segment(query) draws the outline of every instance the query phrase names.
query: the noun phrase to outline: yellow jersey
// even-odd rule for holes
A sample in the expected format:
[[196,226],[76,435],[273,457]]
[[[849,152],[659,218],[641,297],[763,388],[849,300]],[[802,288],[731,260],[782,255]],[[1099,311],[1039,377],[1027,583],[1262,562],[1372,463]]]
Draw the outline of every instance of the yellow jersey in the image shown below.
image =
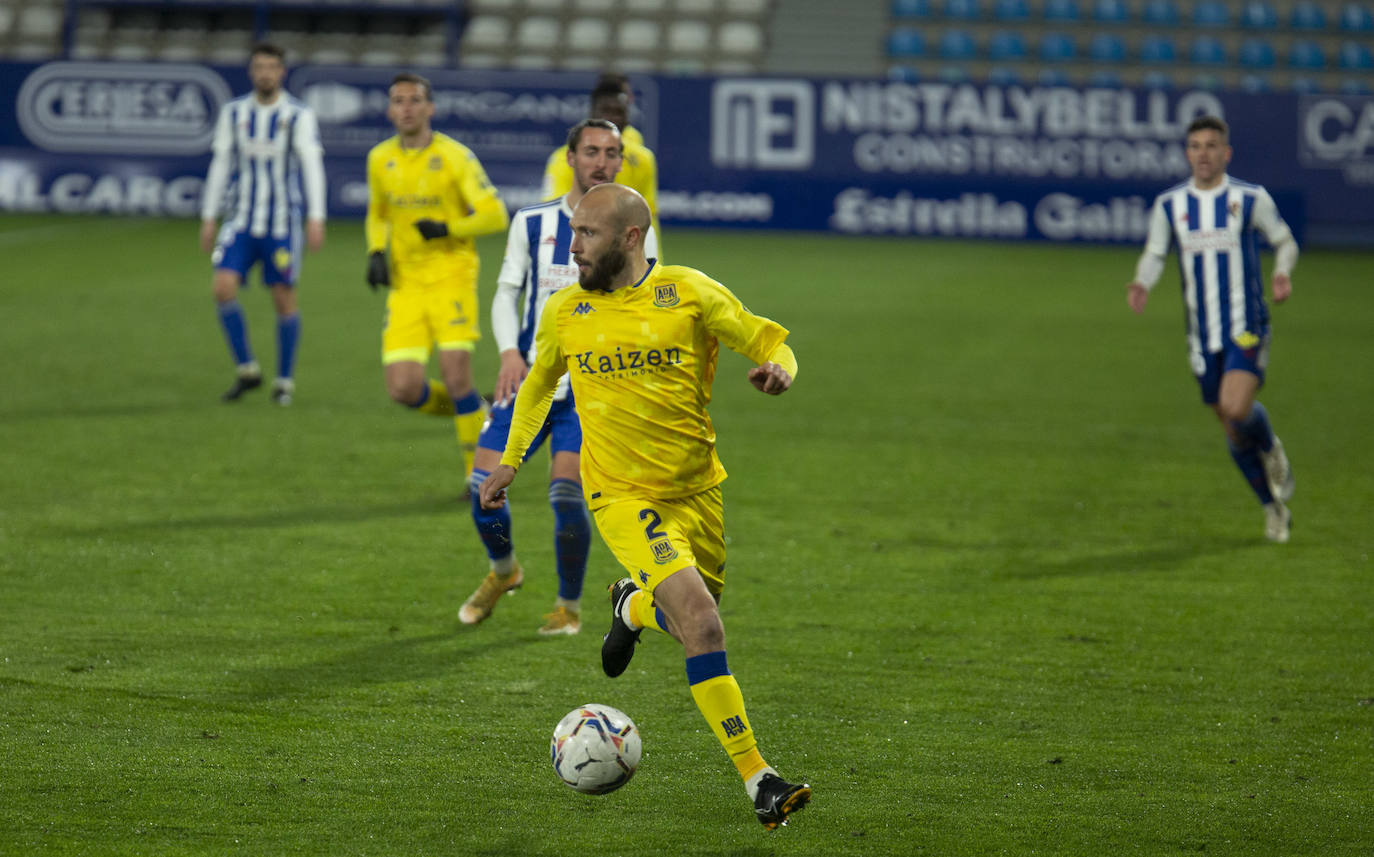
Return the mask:
[[[367,161],[369,200],[365,226],[368,253],[389,250],[393,287],[440,285],[458,278],[475,278],[478,259],[473,237],[506,229],[509,220],[505,207],[477,158],[467,147],[443,133],[434,132],[430,143],[421,149],[404,149],[396,136],[382,142],[370,150]],[[449,236],[425,240],[413,224],[422,218],[445,222],[451,230]]]
[[567,372],[582,427],[581,476],[592,509],[625,498],[669,499],[694,495],[718,485],[727,475],[715,452],[715,432],[708,412],[720,343],[759,363],[775,361],[795,375],[796,362],[785,340],[789,332],[774,321],[753,314],[724,286],[694,268],[653,264],[639,283],[607,293],[570,286],[549,296],[536,332],[536,359],[517,396],[512,427],[501,463],[519,467],[526,450],[542,426],[560,377]]

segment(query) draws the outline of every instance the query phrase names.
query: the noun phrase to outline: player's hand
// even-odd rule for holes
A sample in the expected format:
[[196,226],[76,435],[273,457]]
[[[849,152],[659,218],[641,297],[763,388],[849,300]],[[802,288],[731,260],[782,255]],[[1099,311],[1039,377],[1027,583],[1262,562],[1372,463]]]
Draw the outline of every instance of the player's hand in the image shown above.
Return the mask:
[[483,509],[492,510],[503,507],[506,503],[506,489],[514,480],[516,473],[515,468],[504,464],[497,466],[479,487],[480,502]]
[[199,241],[202,252],[209,253],[214,249],[217,228],[215,220],[203,220],[200,227]]
[[323,220],[315,219],[309,219],[306,224],[306,244],[309,251],[313,252],[317,252],[323,247],[325,240],[325,226]]
[[501,363],[493,396],[496,403],[504,405],[508,401],[515,396],[521,383],[528,374],[528,366],[518,349],[505,349],[500,354]]
[[1271,286],[1273,300],[1276,304],[1285,302],[1291,295],[1292,289],[1292,285],[1290,276],[1286,274],[1275,274],[1272,279]]
[[390,287],[389,271],[385,252],[377,251],[369,255],[368,267],[366,277],[367,283],[375,293],[379,286]]
[[448,236],[449,232],[447,224],[441,221],[429,219],[416,220],[414,224],[424,240],[431,240]]
[[1133,282],[1128,285],[1127,301],[1130,308],[1137,314],[1143,313],[1148,300],[1149,292],[1144,285],[1138,282]]
[[772,395],[779,395],[789,389],[792,383],[792,375],[777,363],[766,362],[749,370],[747,376],[752,385],[762,392]]

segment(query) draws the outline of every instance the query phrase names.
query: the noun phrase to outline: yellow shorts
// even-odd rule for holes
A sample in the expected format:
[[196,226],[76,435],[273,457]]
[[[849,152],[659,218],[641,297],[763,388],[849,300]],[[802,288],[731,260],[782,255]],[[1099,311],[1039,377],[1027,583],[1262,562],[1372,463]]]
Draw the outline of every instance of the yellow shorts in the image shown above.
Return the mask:
[[408,361],[426,363],[432,346],[442,350],[473,350],[480,337],[479,312],[475,282],[438,287],[393,289],[388,293],[386,318],[382,334],[382,355],[384,364]]
[[712,595],[719,595],[724,587],[725,551],[722,492],[718,485],[696,495],[670,500],[625,499],[616,501],[592,511],[605,543],[639,586],[650,591],[674,573],[689,567],[696,567]]

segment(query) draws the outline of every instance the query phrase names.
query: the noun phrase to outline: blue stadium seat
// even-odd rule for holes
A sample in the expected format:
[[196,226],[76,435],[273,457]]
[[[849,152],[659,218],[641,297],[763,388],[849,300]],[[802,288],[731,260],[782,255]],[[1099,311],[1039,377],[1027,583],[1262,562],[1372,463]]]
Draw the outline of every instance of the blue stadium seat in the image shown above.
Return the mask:
[[1172,76],[1165,72],[1157,71],[1149,71],[1142,76],[1142,86],[1147,89],[1154,90],[1170,90],[1174,88],[1174,82]]
[[943,82],[953,84],[967,83],[970,79],[968,68],[964,66],[943,66],[939,72],[939,79]]
[[1273,45],[1266,39],[1248,38],[1240,45],[1238,58],[1241,65],[1247,68],[1258,69],[1266,69],[1273,68],[1275,64],[1275,51]]
[[1180,19],[1179,10],[1174,0],[1147,0],[1142,11],[1142,19],[1148,24],[1158,26],[1177,26]]
[[1125,61],[1126,51],[1125,44],[1122,38],[1114,34],[1108,33],[1097,33],[1091,39],[1089,46],[1089,55],[1093,61],[1109,63],[1118,63]]
[[1073,60],[1077,52],[1076,46],[1073,40],[1065,34],[1057,32],[1048,32],[1041,35],[1038,52],[1040,59],[1047,62],[1064,62]]
[[1316,94],[1321,91],[1321,87],[1315,79],[1305,76],[1301,76],[1293,79],[1290,84],[1290,89],[1294,92],[1300,94]]
[[1023,81],[1019,72],[1012,68],[1004,66],[995,66],[988,70],[987,81],[988,83],[1000,86],[1011,86],[1020,85]]
[[1291,67],[1306,69],[1320,69],[1326,66],[1326,57],[1320,45],[1315,42],[1307,40],[1297,40],[1290,46],[1288,62]]
[[1087,81],[1089,86],[1103,88],[1123,88],[1123,81],[1120,74],[1114,70],[1100,69],[1092,72],[1089,76]]
[[1217,0],[1200,0],[1194,5],[1192,21],[1194,25],[1209,27],[1226,27],[1229,23],[1229,13],[1225,4]]
[[901,64],[888,66],[888,79],[890,80],[911,83],[919,82],[920,78],[919,72],[912,66]]
[[980,0],[944,0],[943,7],[944,15],[949,18],[960,20],[975,20],[981,17]]
[[1266,0],[1251,0],[1244,5],[1240,14],[1240,22],[1246,29],[1276,29],[1278,25],[1278,16],[1275,7]]
[[966,60],[973,59],[977,53],[977,44],[970,32],[958,28],[944,31],[939,40],[939,53],[942,58],[948,60]]
[[1338,64],[1341,69],[1365,71],[1374,69],[1374,56],[1366,45],[1355,41],[1345,41],[1340,47],[1338,57]]
[[899,19],[922,19],[930,16],[930,5],[929,0],[893,0],[891,10],[892,17]]
[[1215,74],[1207,73],[1196,75],[1192,83],[1193,88],[1198,89],[1215,92],[1224,89],[1222,79]]
[[1374,32],[1374,14],[1367,5],[1351,2],[1345,4],[1342,9],[1340,20],[1341,29],[1348,32],[1363,33]]
[[1343,94],[1360,96],[1363,95],[1368,95],[1374,92],[1366,81],[1353,78],[1347,78],[1342,80],[1338,90]]
[[1326,15],[1322,7],[1312,0],[1300,0],[1294,6],[1290,16],[1290,27],[1299,30],[1321,30],[1326,28]]
[[1093,18],[1096,22],[1104,24],[1122,24],[1128,22],[1130,17],[1130,11],[1125,0],[1095,0],[1093,8]]
[[1267,78],[1261,75],[1253,74],[1247,74],[1242,76],[1240,83],[1241,90],[1248,93],[1263,93],[1271,91],[1272,88]]
[[1040,86],[1049,87],[1062,87],[1072,85],[1072,82],[1067,74],[1060,69],[1054,68],[1046,68],[1041,70],[1037,76],[1037,82]]
[[1043,12],[1043,16],[1045,20],[1056,23],[1078,23],[1082,18],[1077,0],[1046,0]]
[[1019,31],[1008,30],[994,32],[989,40],[988,47],[989,58],[994,61],[1023,60],[1027,55],[1027,48],[1023,37]]
[[993,14],[994,19],[1000,22],[1023,22],[1028,20],[1030,16],[1030,10],[1028,0],[997,0],[994,7]]
[[892,30],[888,37],[887,48],[887,56],[896,58],[905,57],[920,57],[926,55],[926,45],[924,36],[921,31],[910,27],[900,27]]
[[1161,64],[1175,62],[1177,55],[1177,49],[1176,44],[1170,36],[1154,35],[1148,35],[1143,38],[1140,45],[1140,61],[1147,63],[1156,63]]
[[1224,65],[1227,59],[1225,47],[1220,40],[1215,37],[1207,35],[1195,36],[1190,44],[1189,57],[1192,63],[1200,65]]

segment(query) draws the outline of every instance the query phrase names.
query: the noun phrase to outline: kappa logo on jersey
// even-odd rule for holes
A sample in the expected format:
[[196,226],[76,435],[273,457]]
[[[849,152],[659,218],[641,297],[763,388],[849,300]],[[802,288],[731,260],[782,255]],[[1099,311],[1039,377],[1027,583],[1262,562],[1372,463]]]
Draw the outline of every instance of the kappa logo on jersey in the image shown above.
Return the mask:
[[571,314],[574,316],[581,316],[588,315],[596,310],[588,302],[579,302]]
[[680,299],[677,293],[676,287],[676,283],[656,284],[653,302],[656,307],[666,308],[674,306],[680,303]]

